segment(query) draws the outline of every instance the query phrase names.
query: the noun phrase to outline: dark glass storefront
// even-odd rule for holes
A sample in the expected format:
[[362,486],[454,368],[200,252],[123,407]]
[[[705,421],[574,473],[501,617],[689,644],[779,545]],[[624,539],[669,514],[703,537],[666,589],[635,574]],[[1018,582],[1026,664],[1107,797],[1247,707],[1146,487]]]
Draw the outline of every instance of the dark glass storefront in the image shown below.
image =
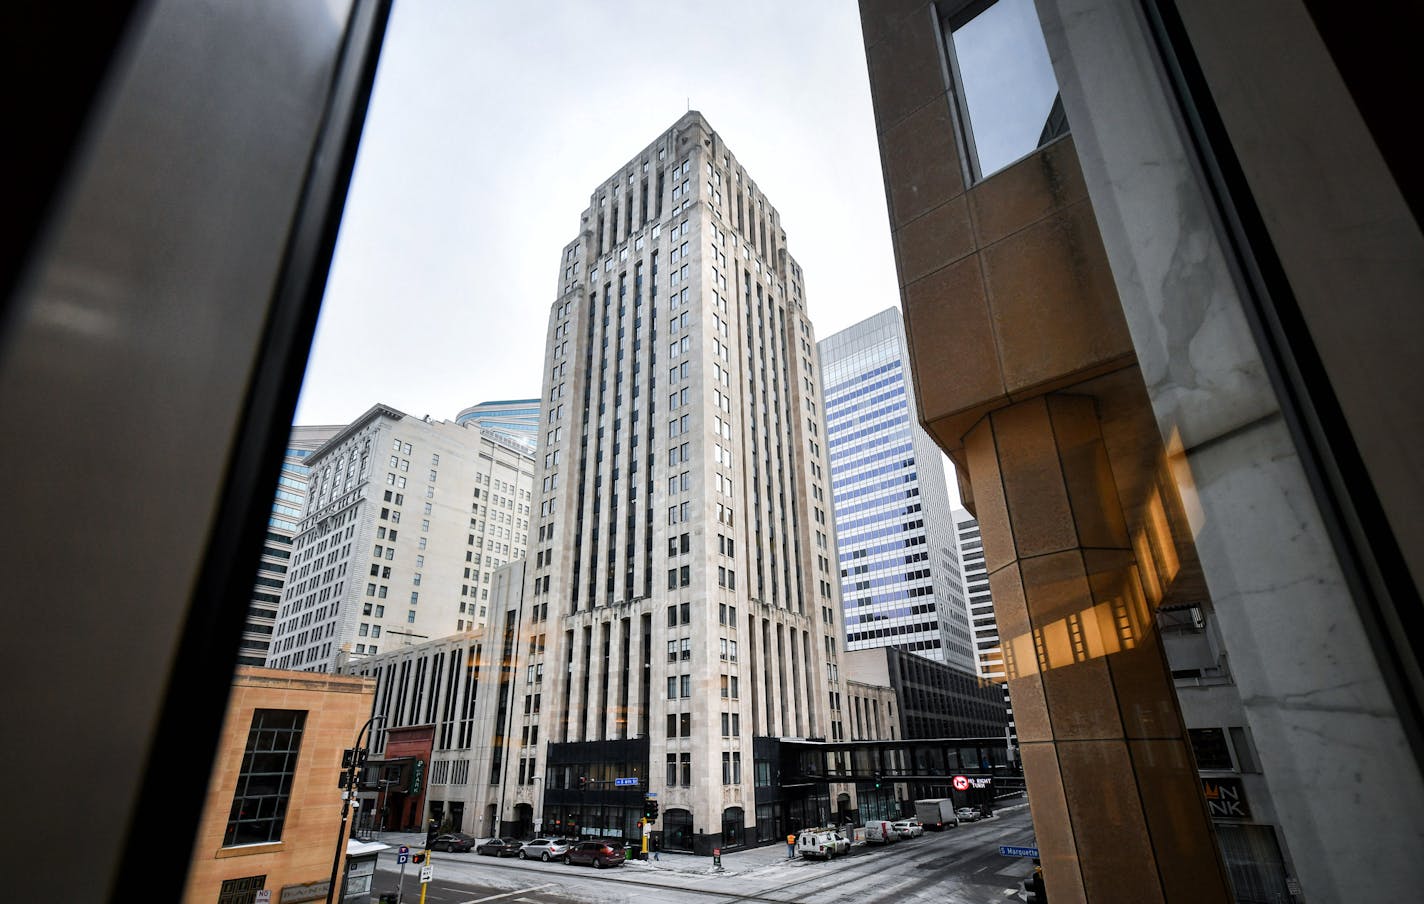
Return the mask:
[[549,744],[545,780],[545,791],[542,829],[544,833],[578,837],[641,838],[638,822],[642,817],[648,777],[648,743],[646,738],[557,744]]

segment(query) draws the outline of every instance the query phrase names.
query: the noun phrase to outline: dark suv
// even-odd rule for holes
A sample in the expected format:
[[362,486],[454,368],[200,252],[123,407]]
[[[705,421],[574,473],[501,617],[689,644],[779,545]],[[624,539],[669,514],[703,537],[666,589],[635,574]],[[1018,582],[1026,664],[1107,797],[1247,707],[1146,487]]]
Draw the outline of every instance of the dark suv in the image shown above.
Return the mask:
[[624,848],[602,841],[583,841],[569,848],[564,855],[564,863],[569,864],[591,864],[596,868],[622,865],[625,860]]
[[430,846],[431,850],[463,853],[471,851],[478,840],[462,833],[450,833],[439,835]]

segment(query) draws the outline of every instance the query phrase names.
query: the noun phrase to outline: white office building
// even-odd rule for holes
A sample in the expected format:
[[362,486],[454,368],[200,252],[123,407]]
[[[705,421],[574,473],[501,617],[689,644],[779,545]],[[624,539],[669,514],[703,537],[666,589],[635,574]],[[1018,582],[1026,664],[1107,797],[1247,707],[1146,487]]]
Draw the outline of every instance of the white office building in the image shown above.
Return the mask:
[[377,404],[305,459],[309,480],[308,498],[292,546],[292,554],[267,665],[278,668],[333,671],[352,657],[371,655],[385,648],[479,628],[486,618],[490,576],[496,567],[523,557],[529,540],[533,495],[533,460],[521,445],[497,434],[450,422],[416,418]]

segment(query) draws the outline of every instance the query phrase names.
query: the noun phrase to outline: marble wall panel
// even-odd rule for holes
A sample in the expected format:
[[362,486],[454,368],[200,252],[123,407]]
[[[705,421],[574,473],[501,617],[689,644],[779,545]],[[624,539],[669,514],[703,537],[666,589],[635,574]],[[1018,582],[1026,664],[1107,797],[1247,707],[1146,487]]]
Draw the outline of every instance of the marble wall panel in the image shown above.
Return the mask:
[[1072,138],[1068,137],[1055,142],[1042,150],[974,185],[968,195],[977,245],[985,247],[1062,208],[1088,197],[1076,156]]
[[1090,204],[1084,200],[1062,209],[982,250],[986,292],[993,315],[1006,387],[1011,394],[1025,392],[1047,384],[1059,385],[1082,372],[1094,370],[1114,362],[1130,360],[1133,351]]
[[985,400],[1003,397],[1003,386],[977,260],[971,258],[939,270],[904,288],[904,314],[907,325],[907,336],[914,366],[915,388],[921,410],[928,421],[968,409]]
[[961,195],[906,223],[893,234],[893,242],[897,257],[897,268],[902,284],[908,284],[940,268],[963,258],[974,250],[966,198]]
[[920,107],[903,120],[887,129],[881,139],[883,169],[886,183],[892,229],[897,229],[934,208],[963,193],[963,183],[947,99],[942,97]]
[[1127,529],[1107,453],[1099,427],[1096,401],[1088,396],[1055,395],[1048,396],[1049,410],[1080,545],[1098,548],[1129,548]]
[[859,5],[864,46],[870,47],[884,38],[892,24],[907,15],[917,12],[923,13],[927,4],[926,0],[864,0]]
[[1129,740],[1128,746],[1134,769],[1139,777],[1138,784],[1150,839],[1155,854],[1165,899],[1170,904],[1195,904],[1207,897],[1209,887],[1218,899],[1231,900],[1230,894],[1223,885],[1219,857],[1212,837],[1195,830],[1205,818],[1202,787],[1195,766],[1180,743],[1151,740]]
[[1027,743],[1021,749],[1036,839],[1040,854],[1048,896],[1055,902],[1084,902],[1088,900],[1084,887],[1078,850],[1058,762],[1056,746],[1044,743]]
[[1043,555],[1077,547],[1078,540],[1046,404],[1041,398],[995,412],[991,416],[1002,481],[1008,505],[1008,516],[1012,525],[1014,548],[1019,558]]
[[[1099,902],[1133,902],[1139,904],[1162,901],[1155,854],[1151,846],[1136,780],[1125,742],[1120,739],[1056,744],[1065,797],[1073,822],[1074,839],[1079,856],[1092,867],[1082,870],[1088,900]],[[1205,895],[1198,900],[1213,900]]]
[[885,131],[934,98],[945,94],[947,86],[944,79],[940,54],[927,3],[924,9],[895,18],[895,10],[886,10],[890,14],[880,19],[881,39],[867,46],[867,61],[871,79],[873,105],[878,130]]

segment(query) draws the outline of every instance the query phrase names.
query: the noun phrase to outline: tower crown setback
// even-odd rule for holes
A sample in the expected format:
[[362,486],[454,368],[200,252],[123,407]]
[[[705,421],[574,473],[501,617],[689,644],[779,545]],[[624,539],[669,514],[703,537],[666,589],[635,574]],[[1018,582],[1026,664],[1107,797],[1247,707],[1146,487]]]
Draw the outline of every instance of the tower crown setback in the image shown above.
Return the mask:
[[[538,703],[523,707],[521,735],[542,739],[520,752],[520,776],[545,775],[543,817],[546,832],[588,817],[573,785],[578,776],[638,777],[637,795],[659,793],[666,846],[692,846],[699,834],[729,844],[756,825],[754,737],[844,738],[840,701],[841,614],[817,351],[806,309],[801,268],[789,254],[779,214],[702,115],[691,111],[592,190],[576,236],[562,249],[557,292],[548,323],[535,482],[538,503],[524,604],[536,642],[527,664]],[[610,796],[600,811],[609,828],[624,829],[625,804]]]

